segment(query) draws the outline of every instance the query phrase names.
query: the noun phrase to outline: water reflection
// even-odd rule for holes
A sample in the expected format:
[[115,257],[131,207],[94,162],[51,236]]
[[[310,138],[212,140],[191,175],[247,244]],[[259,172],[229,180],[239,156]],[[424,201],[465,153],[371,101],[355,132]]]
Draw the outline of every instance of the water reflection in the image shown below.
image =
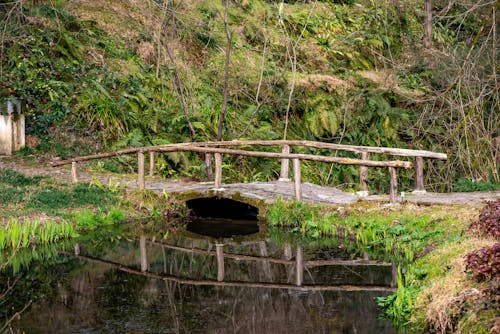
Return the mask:
[[31,333],[63,333],[74,332],[97,333],[107,332],[128,333],[387,333],[394,332],[388,323],[377,319],[377,310],[374,297],[389,294],[393,280],[390,265],[362,259],[351,259],[347,256],[333,259],[318,257],[318,250],[289,243],[279,244],[269,239],[245,240],[198,238],[191,236],[173,235],[161,239],[143,235],[129,240],[122,239],[111,247],[94,247],[85,243],[75,243],[70,251],[64,252],[64,265],[50,266],[50,276],[54,278],[46,295],[35,302],[16,324],[16,329]]

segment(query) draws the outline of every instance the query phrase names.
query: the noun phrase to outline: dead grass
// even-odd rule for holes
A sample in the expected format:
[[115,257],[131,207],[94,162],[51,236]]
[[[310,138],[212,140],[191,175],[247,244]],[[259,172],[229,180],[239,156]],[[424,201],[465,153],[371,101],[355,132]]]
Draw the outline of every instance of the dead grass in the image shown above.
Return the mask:
[[[424,259],[428,266],[433,266],[435,271],[430,271],[428,279],[428,285],[423,287],[423,289],[415,301],[415,316],[411,321],[415,323],[427,323],[436,333],[445,333],[450,332],[461,333],[458,327],[458,323],[463,316],[465,311],[464,309],[465,305],[476,305],[481,299],[483,294],[481,290],[481,286],[466,275],[464,261],[465,255],[470,251],[484,247],[490,247],[495,243],[495,239],[489,238],[471,237],[460,242],[446,244],[436,249]],[[440,275],[439,271],[445,274]]]

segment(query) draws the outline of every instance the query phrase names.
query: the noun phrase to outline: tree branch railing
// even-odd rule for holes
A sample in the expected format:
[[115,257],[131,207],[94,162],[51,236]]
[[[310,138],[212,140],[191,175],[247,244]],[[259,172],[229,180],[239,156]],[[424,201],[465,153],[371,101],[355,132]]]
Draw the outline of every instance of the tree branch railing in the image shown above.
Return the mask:
[[[423,166],[424,168],[424,158],[446,160],[447,154],[428,151],[381,147],[372,147],[336,144],[297,140],[254,140],[244,141],[237,140],[233,141],[200,142],[183,143],[124,149],[116,151],[78,157],[53,163],[53,167],[68,164],[72,165],[71,175],[73,182],[78,182],[77,166],[80,162],[132,154],[138,154],[138,189],[145,189],[145,153],[149,153],[149,175],[154,176],[154,153],[189,152],[196,152],[214,155],[215,165],[215,189],[222,189],[222,158],[224,154],[230,155],[281,159],[281,165],[280,180],[288,180],[289,159],[293,161],[293,173],[295,196],[297,200],[302,200],[301,173],[301,160],[306,160],[360,166],[360,190],[367,193],[368,167],[388,168],[390,176],[390,202],[395,204],[397,196],[397,168],[412,168],[412,163],[408,161],[394,160],[386,161],[370,160],[369,155],[371,153],[397,156],[412,157],[416,158],[415,169],[415,193],[425,192]],[[335,151],[344,151],[356,153],[361,155],[361,159],[298,153],[291,153],[291,147],[305,147]],[[255,146],[281,146],[281,152],[274,152],[252,151],[240,148]]]

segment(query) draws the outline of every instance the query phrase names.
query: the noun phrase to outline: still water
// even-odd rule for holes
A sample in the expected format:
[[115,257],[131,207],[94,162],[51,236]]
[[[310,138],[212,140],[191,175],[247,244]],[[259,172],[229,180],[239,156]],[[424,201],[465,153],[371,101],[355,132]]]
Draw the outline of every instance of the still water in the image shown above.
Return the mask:
[[[5,298],[0,300],[0,325],[16,311],[30,305],[12,324],[13,332],[38,333],[326,333],[396,333],[387,321],[378,319],[379,311],[374,298],[390,294],[393,279],[390,265],[357,257],[342,244],[320,244],[295,242],[281,238],[243,222],[236,224],[209,222],[192,222],[186,229],[159,233],[152,233],[116,228],[87,233],[51,250],[36,249],[22,259],[15,268],[6,268],[1,275],[3,292],[7,285],[19,279]],[[239,232],[245,236],[231,236]]]

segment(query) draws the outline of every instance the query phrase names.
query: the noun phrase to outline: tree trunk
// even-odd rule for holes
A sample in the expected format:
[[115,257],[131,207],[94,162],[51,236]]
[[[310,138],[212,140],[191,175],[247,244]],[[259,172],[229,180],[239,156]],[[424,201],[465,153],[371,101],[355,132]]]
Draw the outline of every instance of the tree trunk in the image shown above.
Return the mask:
[[424,9],[424,34],[423,43],[424,47],[428,49],[432,47],[432,0],[425,0]]
[[224,80],[223,103],[220,116],[219,121],[217,136],[218,141],[222,140],[222,137],[225,120],[225,116],[227,107],[228,91],[229,72],[229,68],[231,45],[231,36],[229,28],[228,18],[229,4],[229,0],[225,0],[224,24],[226,33],[227,43],[225,53],[225,65]]

